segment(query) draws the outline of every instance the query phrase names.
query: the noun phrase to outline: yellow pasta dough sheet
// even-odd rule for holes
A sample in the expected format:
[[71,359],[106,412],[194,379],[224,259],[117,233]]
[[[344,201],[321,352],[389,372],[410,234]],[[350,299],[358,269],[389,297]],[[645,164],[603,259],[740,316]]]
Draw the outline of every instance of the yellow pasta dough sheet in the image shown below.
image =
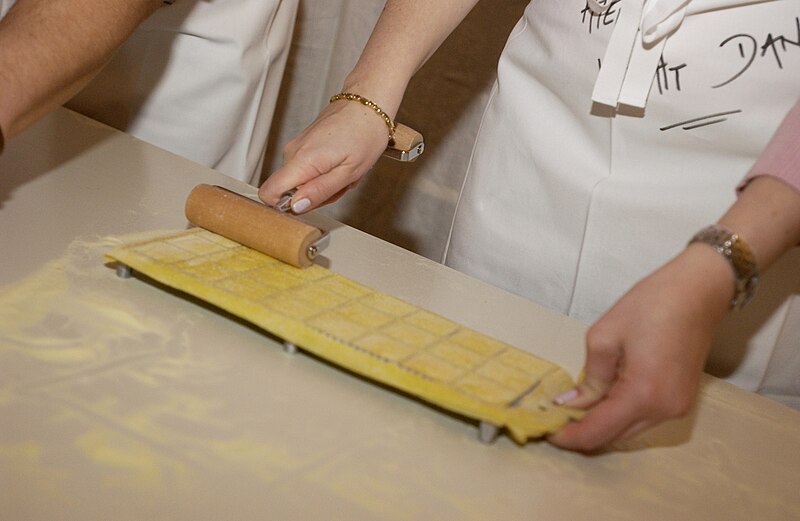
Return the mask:
[[518,443],[555,431],[581,412],[552,404],[552,397],[574,385],[569,373],[553,363],[464,327],[443,317],[372,289],[317,265],[304,269],[296,268],[206,230],[195,228],[116,248],[106,254],[107,259],[127,266],[154,280],[210,303],[261,328],[291,344],[353,372],[459,414],[499,428],[504,427]]

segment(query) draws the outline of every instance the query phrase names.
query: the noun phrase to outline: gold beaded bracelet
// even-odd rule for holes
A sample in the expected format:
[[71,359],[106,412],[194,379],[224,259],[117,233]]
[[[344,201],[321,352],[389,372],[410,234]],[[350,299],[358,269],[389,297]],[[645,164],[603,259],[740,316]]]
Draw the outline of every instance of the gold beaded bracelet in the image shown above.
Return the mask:
[[731,308],[741,309],[751,300],[755,293],[759,283],[759,273],[754,256],[748,245],[740,235],[732,232],[720,225],[711,225],[701,230],[690,240],[689,244],[697,242],[704,243],[712,247],[725,258],[730,264],[735,276],[734,296],[731,302]]
[[394,141],[395,129],[395,124],[389,115],[385,112],[375,103],[357,94],[346,92],[340,92],[330,98],[329,103],[340,100],[356,101],[375,111],[385,122],[388,128],[389,145],[392,145]]

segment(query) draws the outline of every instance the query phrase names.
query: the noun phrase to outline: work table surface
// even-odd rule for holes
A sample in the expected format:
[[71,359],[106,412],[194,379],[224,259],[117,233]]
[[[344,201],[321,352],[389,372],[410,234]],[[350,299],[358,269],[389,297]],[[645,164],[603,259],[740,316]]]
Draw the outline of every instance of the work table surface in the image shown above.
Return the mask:
[[[479,442],[475,425],[302,354],[288,355],[275,338],[206,306],[139,279],[123,280],[103,263],[102,253],[133,233],[186,228],[182,203],[193,186],[208,182],[253,195],[255,189],[62,109],[8,143],[0,162],[0,496],[0,518],[12,520],[270,519],[383,520],[437,519],[800,520],[800,413],[710,377],[704,378],[698,408],[688,419],[670,422],[607,453],[589,456],[562,451],[540,441],[519,446],[504,435],[488,446]],[[331,232],[331,243],[320,262],[331,270],[555,362],[575,376],[582,366],[584,325],[324,217],[316,214],[310,218]]]

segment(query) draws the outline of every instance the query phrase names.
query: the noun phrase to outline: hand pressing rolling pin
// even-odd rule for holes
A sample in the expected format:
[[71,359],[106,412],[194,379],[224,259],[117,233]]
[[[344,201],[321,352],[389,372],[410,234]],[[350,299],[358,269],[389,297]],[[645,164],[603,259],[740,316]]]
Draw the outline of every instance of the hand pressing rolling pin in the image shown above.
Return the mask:
[[284,165],[269,176],[260,188],[259,196],[267,205],[276,206],[286,193],[293,213],[301,213],[337,200],[360,180],[384,152],[398,159],[401,151],[408,150],[406,161],[421,153],[421,136],[413,130],[393,122],[409,80],[478,1],[462,0],[451,2],[389,1],[386,5],[369,41],[352,72],[346,78],[341,92],[335,95],[313,123],[284,146]]

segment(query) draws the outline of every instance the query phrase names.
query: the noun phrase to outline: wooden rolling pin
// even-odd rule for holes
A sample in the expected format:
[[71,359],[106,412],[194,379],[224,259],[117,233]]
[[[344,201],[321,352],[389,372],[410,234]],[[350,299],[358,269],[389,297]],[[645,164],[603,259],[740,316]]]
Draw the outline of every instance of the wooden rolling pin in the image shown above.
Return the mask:
[[185,215],[191,223],[297,267],[306,267],[310,266],[317,251],[317,245],[324,233],[318,228],[277,211],[260,203],[218,186],[200,184],[193,189],[187,198],[185,206]]

